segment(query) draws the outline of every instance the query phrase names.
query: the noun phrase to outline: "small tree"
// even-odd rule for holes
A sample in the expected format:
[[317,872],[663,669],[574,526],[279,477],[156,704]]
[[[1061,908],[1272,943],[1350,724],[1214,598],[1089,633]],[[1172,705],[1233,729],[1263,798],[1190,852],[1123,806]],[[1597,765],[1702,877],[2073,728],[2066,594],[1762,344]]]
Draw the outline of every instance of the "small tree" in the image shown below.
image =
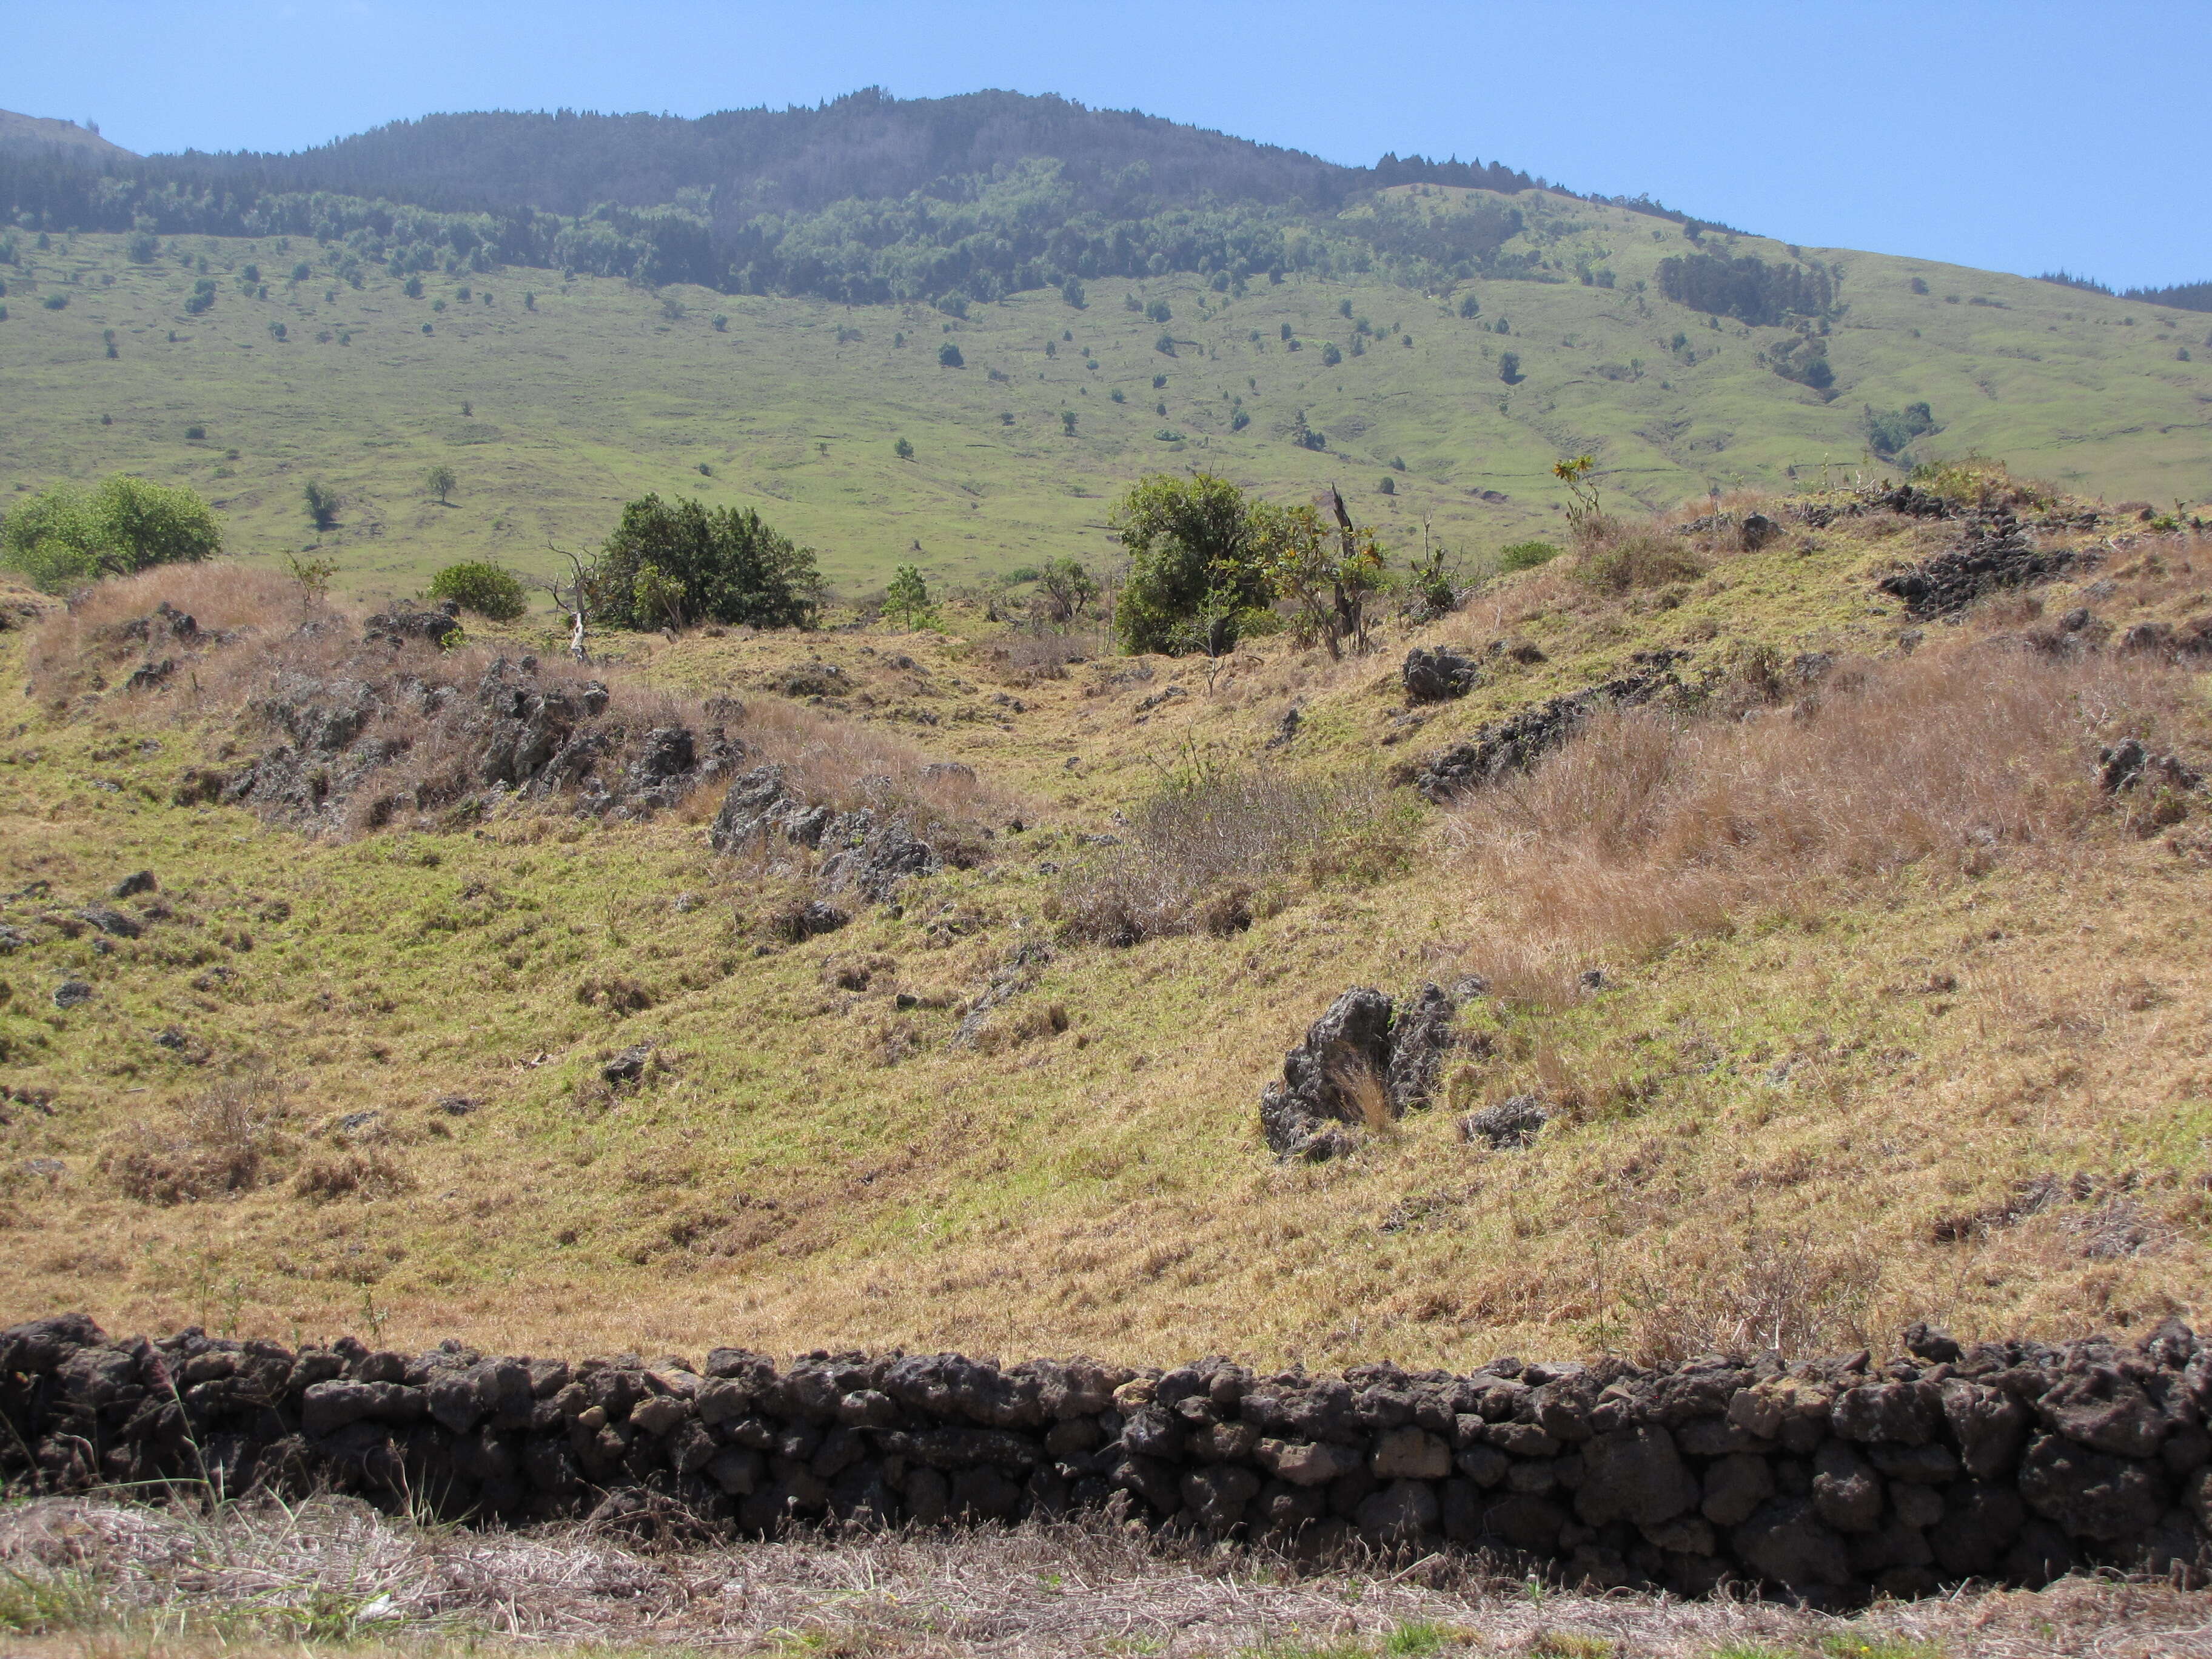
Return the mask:
[[1285,509],[1262,507],[1256,516],[1259,562],[1276,594],[1297,605],[1304,625],[1324,644],[1333,659],[1340,658],[1347,643],[1356,655],[1366,651],[1370,601],[1382,586],[1384,562],[1374,532],[1355,526],[1340,493],[1332,487],[1328,497],[1336,525],[1328,526],[1316,506],[1303,505]]
[[886,612],[901,616],[906,627],[911,630],[928,611],[929,598],[926,584],[916,568],[911,564],[898,566],[886,591],[884,606]]
[[453,468],[448,464],[439,462],[426,470],[423,481],[426,490],[435,497],[441,505],[449,504],[450,495],[458,484],[458,478]]
[[433,577],[427,592],[435,600],[451,600],[464,609],[497,622],[511,622],[523,616],[527,607],[526,592],[520,581],[508,572],[489,562],[461,562],[444,568]]
[[1070,557],[1048,560],[1036,576],[1040,588],[1036,604],[1044,620],[1055,626],[1066,626],[1078,617],[1098,597],[1098,585],[1080,562]]
[[942,343],[937,357],[941,367],[957,368],[964,367],[964,361],[959,348],[953,343],[948,340]]
[[1060,293],[1064,301],[1071,307],[1079,310],[1085,309],[1087,303],[1087,298],[1084,284],[1077,277],[1070,276],[1061,285]]
[[1077,434],[1078,422],[1078,416],[1074,410],[1062,410],[1061,416],[1064,434],[1072,437]]
[[915,453],[915,447],[908,439],[902,435],[896,440],[893,447],[895,456],[902,460],[913,460]]
[[1520,359],[1517,354],[1510,350],[1499,354],[1499,379],[1509,385],[1517,384],[1522,377],[1520,372]]
[[340,497],[318,480],[309,480],[303,488],[303,503],[313,525],[318,532],[327,532],[336,526],[337,512],[341,503]]
[[1322,350],[1322,360],[1325,367],[1334,367],[1341,362],[1343,355],[1340,349],[1334,342],[1325,343]]
[[1470,293],[1462,297],[1458,308],[1458,315],[1464,319],[1473,319],[1480,314],[1480,307],[1479,301],[1474,294]]
[[1208,472],[1185,477],[1165,473],[1146,476],[1116,503],[1108,520],[1131,557],[1131,568],[1115,609],[1115,627],[1128,651],[1177,653],[1198,649],[1215,655],[1234,645],[1252,612],[1264,610],[1273,595],[1259,562],[1254,504],[1232,483]]

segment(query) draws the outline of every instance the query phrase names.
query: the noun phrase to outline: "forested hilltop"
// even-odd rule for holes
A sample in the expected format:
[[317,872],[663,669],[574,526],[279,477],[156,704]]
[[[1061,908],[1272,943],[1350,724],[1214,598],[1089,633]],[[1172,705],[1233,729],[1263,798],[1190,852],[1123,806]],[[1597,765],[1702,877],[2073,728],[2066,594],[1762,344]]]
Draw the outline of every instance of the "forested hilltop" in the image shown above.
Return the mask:
[[[1062,99],[988,92],[939,100],[897,100],[870,89],[816,109],[733,111],[698,118],[559,112],[440,115],[396,124],[293,155],[188,154],[100,161],[49,146],[0,147],[0,202],[23,228],[231,235],[289,234],[348,243],[359,258],[450,271],[507,263],[741,293],[816,295],[851,303],[948,299],[956,304],[1096,279],[1197,273],[1224,289],[1261,275],[1385,272],[1413,285],[1482,275],[1539,275],[1542,263],[1503,251],[1522,224],[1510,206],[1440,219],[1378,197],[1395,185],[1438,184],[1515,195],[1544,182],[1504,165],[1389,155],[1361,169],[1130,112],[1096,112]],[[1343,210],[1364,202],[1380,209],[1346,221]]]

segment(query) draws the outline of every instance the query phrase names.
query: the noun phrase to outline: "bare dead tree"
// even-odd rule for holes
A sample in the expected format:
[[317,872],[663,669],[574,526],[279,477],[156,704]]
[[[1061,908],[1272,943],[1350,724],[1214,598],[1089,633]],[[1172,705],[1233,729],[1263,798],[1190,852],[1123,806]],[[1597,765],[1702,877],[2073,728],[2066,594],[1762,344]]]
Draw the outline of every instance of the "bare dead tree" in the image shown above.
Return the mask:
[[558,581],[538,580],[533,584],[548,592],[556,605],[571,615],[572,629],[568,649],[574,660],[587,665],[591,660],[586,644],[586,624],[589,594],[589,581],[579,556],[558,547],[548,539],[548,549],[567,559],[572,570],[573,581],[565,592]]

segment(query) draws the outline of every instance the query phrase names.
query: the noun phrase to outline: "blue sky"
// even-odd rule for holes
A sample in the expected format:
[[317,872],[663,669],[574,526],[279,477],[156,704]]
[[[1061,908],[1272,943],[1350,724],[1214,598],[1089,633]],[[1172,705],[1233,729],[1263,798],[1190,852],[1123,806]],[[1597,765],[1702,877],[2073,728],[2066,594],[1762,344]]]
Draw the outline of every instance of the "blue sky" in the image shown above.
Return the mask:
[[696,114],[735,106],[811,104],[867,84],[912,97],[1000,87],[1144,111],[1358,163],[1391,150],[1501,160],[1584,191],[1652,194],[1671,205],[1795,242],[1906,253],[2032,274],[2062,265],[2119,285],[2212,279],[2212,219],[2202,202],[2212,152],[2202,77],[2212,58],[2212,3],[1583,3],[1534,5],[1037,0],[996,6],[937,0],[772,5],[680,0],[342,0],[237,7],[165,0],[0,0],[0,108],[87,120],[131,149],[299,148],[393,118],[453,108],[566,106]]

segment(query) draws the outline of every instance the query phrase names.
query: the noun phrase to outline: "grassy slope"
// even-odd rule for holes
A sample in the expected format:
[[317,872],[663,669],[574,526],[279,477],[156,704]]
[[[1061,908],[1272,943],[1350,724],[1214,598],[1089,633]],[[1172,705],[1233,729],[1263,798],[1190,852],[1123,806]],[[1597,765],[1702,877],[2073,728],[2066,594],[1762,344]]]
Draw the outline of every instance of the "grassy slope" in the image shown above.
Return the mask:
[[[1601,1103],[1523,1156],[1473,1152],[1439,1109],[1337,1165],[1280,1168],[1258,1146],[1254,1101],[1290,1041],[1346,984],[1401,987],[1487,963],[1511,907],[1444,855],[1443,824],[1417,811],[1408,866],[1378,884],[1293,884],[1287,907],[1235,939],[1064,950],[981,1050],[954,1048],[955,1009],[1042,921],[1057,863],[1188,743],[1249,756],[1297,698],[1310,761],[1370,768],[1400,751],[1389,661],[1413,637],[1472,643],[1510,630],[1552,653],[1434,718],[1408,747],[1426,747],[1498,710],[1596,677],[1650,644],[1885,653],[1902,623],[1868,580],[1941,530],[1855,539],[1846,526],[1729,559],[1656,605],[1596,600],[1549,570],[1493,586],[1457,617],[1339,668],[1267,641],[1212,684],[1193,665],[1109,660],[1026,685],[1008,709],[983,655],[955,636],[858,635],[631,642],[629,667],[675,687],[745,692],[774,667],[815,653],[847,665],[882,720],[1029,804],[995,867],[947,876],[829,939],[756,954],[770,879],[710,854],[696,821],[588,830],[541,819],[314,846],[232,811],[165,804],[202,738],[118,696],[65,721],[24,700],[19,632],[0,684],[0,921],[25,926],[150,866],[179,916],[108,952],[52,937],[0,963],[15,1078],[54,1099],[8,1105],[0,1315],[80,1304],[121,1327],[198,1321],[281,1334],[350,1325],[517,1347],[853,1344],[1420,1360],[1662,1342],[1685,1316],[1804,1318],[1832,1340],[1924,1315],[1983,1332],[2203,1313],[2212,1127],[2203,865],[2125,836],[2004,861],[1975,882],[1905,879],[1610,967],[1620,988],[1555,1008],[1494,1012],[1495,1057],[1455,1077],[1455,1105],[1565,1085]],[[289,1080],[293,1109],[270,1183],[233,1200],[161,1209],[125,1199],[99,1166],[103,1148],[260,1056]],[[1964,1244],[1934,1242],[1934,1218],[2001,1207],[2015,1182],[2080,1175],[2081,1200]],[[294,1168],[355,1149],[392,1159],[410,1191],[312,1202],[283,1184]],[[2176,605],[2174,580],[2127,555],[2095,605],[2118,624]],[[601,1098],[596,1066],[644,1035],[665,1044],[670,1075],[637,1098]],[[580,982],[617,975],[652,987],[659,1006],[627,1019],[582,1005]],[[93,981],[94,1001],[63,1014],[48,994],[66,973]],[[1023,1041],[1017,1020],[1055,1002],[1071,1029]],[[866,992],[837,988],[839,963],[879,957]],[[2099,1251],[2114,1220],[2147,1229],[2139,1247]],[[1146,712],[1137,702],[1178,681],[1190,696]],[[459,1118],[434,1104],[452,1093],[487,1103]],[[182,1055],[151,1040],[172,1024],[189,1039]]]
[[[1656,298],[1657,261],[1690,248],[1672,226],[1616,210],[1525,195],[1530,241],[1569,271],[1583,253],[1615,270],[1620,286],[1480,283],[1480,319],[1459,319],[1452,302],[1386,285],[1293,281],[1228,301],[1186,279],[1097,283],[1082,313],[1048,294],[1027,295],[955,324],[927,307],[862,308],[672,290],[685,315],[621,283],[520,270],[429,281],[414,301],[378,269],[365,291],[283,279],[312,245],[176,238],[170,249],[207,258],[222,288],[211,313],[184,315],[195,274],[171,258],[133,267],[114,237],[80,236],[10,269],[0,368],[17,417],[0,424],[0,473],[20,488],[120,468],[191,483],[220,502],[235,551],[258,560],[309,544],[300,488],[319,477],[348,498],[343,528],[326,543],[354,592],[405,592],[450,558],[479,555],[550,569],[546,540],[586,548],[605,532],[621,501],[649,489],[750,505],[821,550],[836,581],[865,586],[912,559],[937,583],[968,582],[1060,551],[1104,558],[1107,498],[1142,470],[1204,465],[1284,495],[1335,481],[1402,546],[1418,546],[1424,521],[1454,547],[1479,553],[1558,523],[1548,465],[1559,453],[1595,449],[1614,493],[1654,507],[1712,486],[1808,481],[1866,462],[1860,410],[1928,400],[1945,428],[1920,448],[1935,456],[1982,450],[2082,492],[2118,498],[2212,495],[2212,356],[2203,317],[1927,261],[1810,249],[1845,261],[1848,307],[1829,344],[1839,394],[1827,404],[1755,362],[1782,335],[1709,320]],[[1323,343],[1352,343],[1340,304],[1412,335],[1325,368]],[[1159,327],[1121,307],[1124,289],[1171,303],[1176,356],[1153,350]],[[462,482],[450,507],[429,500],[420,478],[435,460],[450,461]],[[1298,409],[1332,441],[1326,455],[1292,447],[1283,436]],[[234,270],[252,260],[271,278],[266,301],[241,293]],[[1746,237],[1707,246],[1784,259],[1787,249]],[[1504,387],[1496,358],[1516,351],[1526,381]],[[1395,498],[1376,488],[1394,457],[1408,464]],[[947,337],[968,359],[958,372],[935,362]],[[1255,417],[1241,434],[1229,429],[1238,393]],[[910,465],[891,454],[901,434],[918,449]],[[1668,349],[1687,334],[1693,366]],[[1285,321],[1306,349],[1282,349]]]

